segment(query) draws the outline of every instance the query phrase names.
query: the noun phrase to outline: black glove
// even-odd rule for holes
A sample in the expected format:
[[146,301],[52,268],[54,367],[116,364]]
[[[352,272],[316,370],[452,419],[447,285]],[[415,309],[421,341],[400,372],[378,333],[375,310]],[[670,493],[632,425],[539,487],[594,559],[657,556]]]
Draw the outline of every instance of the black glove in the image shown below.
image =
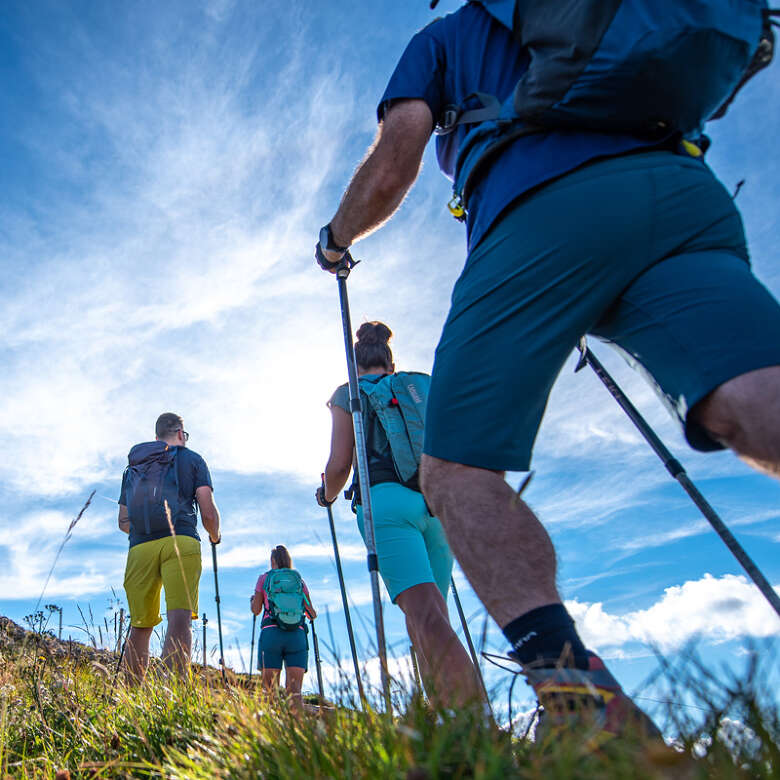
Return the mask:
[[318,241],[315,247],[315,259],[322,269],[328,271],[332,271],[342,264],[343,258],[333,262],[329,261],[324,254],[320,242]]
[[324,486],[321,486],[317,488],[315,495],[317,503],[322,507],[329,507],[334,503],[336,499],[330,501],[326,500]]

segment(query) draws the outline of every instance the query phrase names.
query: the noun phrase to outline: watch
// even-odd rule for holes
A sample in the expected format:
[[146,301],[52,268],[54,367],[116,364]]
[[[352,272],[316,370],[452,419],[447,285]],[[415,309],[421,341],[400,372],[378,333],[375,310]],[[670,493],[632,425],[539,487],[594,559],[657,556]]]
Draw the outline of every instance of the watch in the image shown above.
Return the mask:
[[325,251],[336,252],[343,254],[348,250],[349,246],[343,247],[336,244],[333,236],[330,223],[321,228],[319,238],[320,247]]

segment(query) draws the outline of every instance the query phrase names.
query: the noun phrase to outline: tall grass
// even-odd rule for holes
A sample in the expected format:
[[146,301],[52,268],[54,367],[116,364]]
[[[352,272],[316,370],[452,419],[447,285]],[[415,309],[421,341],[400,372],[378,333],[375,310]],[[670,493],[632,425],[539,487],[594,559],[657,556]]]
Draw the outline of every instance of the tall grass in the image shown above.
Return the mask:
[[669,708],[669,727],[676,738],[677,749],[641,746],[628,740],[615,740],[596,754],[587,752],[576,732],[537,745],[493,726],[486,719],[469,712],[433,713],[411,689],[400,683],[395,691],[398,708],[394,717],[354,709],[355,691],[343,688],[333,710],[296,715],[281,697],[268,697],[236,678],[234,687],[224,688],[217,674],[203,675],[200,670],[184,680],[166,675],[159,663],[152,666],[146,683],[137,689],[113,683],[114,654],[56,653],[59,643],[39,631],[13,637],[0,625],[0,777],[51,778],[57,770],[67,770],[71,777],[248,778],[479,778],[637,778],[682,777],[768,778],[777,776],[779,724],[775,692],[766,688],[769,672],[757,652],[740,678],[711,670],[693,653],[674,665],[661,660],[655,687],[666,683],[668,700],[688,702],[688,708]]

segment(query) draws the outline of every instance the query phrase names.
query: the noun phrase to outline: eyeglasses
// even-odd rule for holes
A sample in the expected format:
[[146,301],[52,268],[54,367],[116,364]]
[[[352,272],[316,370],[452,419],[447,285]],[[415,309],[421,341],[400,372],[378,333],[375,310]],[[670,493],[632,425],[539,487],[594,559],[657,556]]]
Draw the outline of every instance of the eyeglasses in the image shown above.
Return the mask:
[[182,429],[176,429],[182,433],[184,441],[187,442],[189,438],[189,433],[185,431]]

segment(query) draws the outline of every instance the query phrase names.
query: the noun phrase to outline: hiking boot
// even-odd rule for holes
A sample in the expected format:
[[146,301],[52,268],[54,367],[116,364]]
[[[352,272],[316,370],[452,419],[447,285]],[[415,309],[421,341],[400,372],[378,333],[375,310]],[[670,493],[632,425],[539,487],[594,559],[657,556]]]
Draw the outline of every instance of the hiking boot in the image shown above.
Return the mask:
[[589,668],[585,670],[564,667],[542,668],[525,667],[523,672],[529,683],[534,689],[543,708],[536,730],[536,742],[541,743],[551,734],[567,731],[585,730],[587,747],[594,749],[615,737],[633,737],[642,740],[663,740],[662,734],[648,716],[634,704],[605,666],[599,657],[588,652]]

